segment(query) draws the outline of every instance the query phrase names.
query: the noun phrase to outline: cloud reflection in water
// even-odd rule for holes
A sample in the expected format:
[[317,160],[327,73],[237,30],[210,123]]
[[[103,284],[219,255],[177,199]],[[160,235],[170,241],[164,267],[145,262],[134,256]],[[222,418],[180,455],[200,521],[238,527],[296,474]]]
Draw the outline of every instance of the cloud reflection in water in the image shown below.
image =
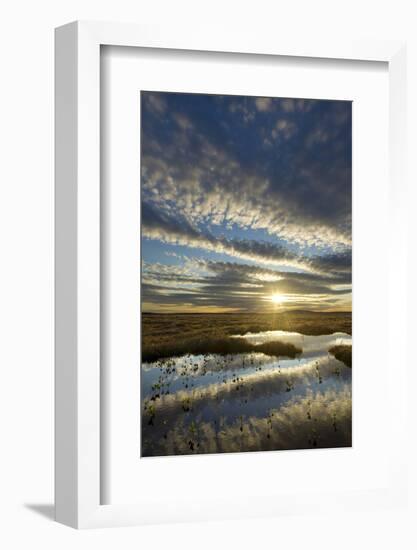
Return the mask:
[[[350,342],[350,335],[338,334],[322,337],[305,337],[289,332],[286,341],[303,338],[306,346],[299,359],[276,359],[259,353],[241,354],[230,356],[189,356],[142,365],[142,394],[144,407],[142,413],[142,456],[155,456],[179,454],[249,451],[351,446],[351,370],[326,352],[328,347],[339,341]],[[261,335],[247,335],[260,342],[268,340],[268,332]]]

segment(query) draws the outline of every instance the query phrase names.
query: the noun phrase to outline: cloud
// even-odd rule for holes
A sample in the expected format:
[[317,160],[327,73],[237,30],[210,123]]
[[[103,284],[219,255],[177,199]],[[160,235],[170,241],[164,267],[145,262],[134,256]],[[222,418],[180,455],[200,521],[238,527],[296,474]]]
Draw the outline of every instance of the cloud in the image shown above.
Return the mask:
[[167,214],[146,203],[142,207],[142,233],[144,237],[161,241],[167,243],[186,246],[228,255],[239,258],[258,262],[262,264],[297,267],[311,272],[344,272],[350,270],[351,262],[351,251],[345,251],[328,255],[317,255],[310,258],[294,252],[284,246],[271,242],[221,237],[217,237],[207,232],[203,232],[193,225],[184,217]]
[[[166,101],[181,94],[162,95],[162,99],[152,94],[146,101],[153,106],[143,115],[142,163],[142,200],[153,204],[159,209],[169,211],[173,208],[193,224],[218,225],[224,224],[264,231],[283,240],[305,245],[341,247],[351,245],[351,190],[350,105],[345,102],[324,102],[327,107],[318,111],[315,100],[293,100],[295,111],[278,118],[271,113],[267,126],[252,120],[256,128],[241,127],[237,134],[237,123],[228,119],[232,113],[243,113],[246,122],[254,114],[250,107],[256,101],[252,98],[226,98],[209,106],[214,114],[203,121],[198,118],[208,105],[196,103],[193,112],[186,103],[168,108]],[[155,102],[164,103],[165,115],[164,120],[153,117]],[[271,100],[275,110],[286,103],[270,98],[255,98]],[[216,124],[216,116],[222,122]]]
[[253,104],[251,98],[245,98],[234,98],[229,101],[229,112],[235,115],[237,114],[240,115],[243,122],[246,126],[250,123],[255,120],[256,112],[256,108]]
[[149,110],[154,113],[161,114],[165,114],[167,107],[167,103],[165,99],[163,94],[151,92],[142,92],[143,104],[144,108]]
[[251,265],[232,262],[220,262],[189,258],[181,265],[171,265],[142,263],[142,298],[151,308],[150,304],[161,306],[186,304],[195,306],[222,307],[226,302],[228,307],[239,310],[263,309],[267,310],[273,307],[270,297],[276,293],[284,294],[289,300],[289,306],[296,308],[314,307],[320,309],[339,304],[342,310],[351,291],[349,276],[339,274],[323,275],[312,273],[287,272],[265,268],[258,265]]
[[[178,262],[176,245],[198,251],[197,256],[217,254],[228,257],[231,263],[257,264],[264,271],[256,276],[243,268],[207,265],[192,274],[171,273],[168,291],[168,276],[146,275],[146,291],[149,296],[159,294],[168,307],[170,298],[176,303],[188,299],[193,303],[219,304],[230,293],[229,306],[239,308],[250,302],[255,306],[257,300],[274,286],[281,291],[296,296],[309,294],[311,301],[327,307],[339,302],[351,280],[351,104],[347,102],[284,98],[283,99],[146,92],[142,94],[141,187],[142,236],[159,242],[158,248],[165,261]],[[277,269],[302,270],[305,277],[286,276],[277,280]],[[238,285],[239,296],[233,293],[232,280]]]
[[258,111],[265,112],[270,111],[272,108],[273,103],[271,98],[263,97],[259,97],[255,99],[255,104]]
[[[204,411],[219,408],[219,403],[226,402],[234,406],[246,399],[253,400],[257,397],[274,396],[276,405],[262,416],[249,414],[234,417],[230,415],[218,418],[218,425],[212,422],[199,421],[195,437],[199,445],[197,452],[238,452],[243,449],[252,451],[322,447],[350,446],[352,425],[352,395],[349,379],[351,373],[336,361],[329,360],[328,364],[320,362],[320,368],[326,371],[326,378],[335,381],[338,389],[327,388],[322,391],[313,391],[311,387],[316,377],[315,362],[293,369],[285,369],[285,374],[269,371],[244,376],[237,393],[236,385],[226,379],[226,383],[214,383],[193,393],[181,390],[161,396],[158,402],[158,410],[154,424],[148,425],[146,414],[142,423],[143,439],[148,442],[144,447],[144,454],[190,454],[188,443],[190,436],[189,426],[184,425],[183,403],[188,402],[192,407],[194,417],[204,417]],[[287,398],[287,389],[292,383],[297,387],[307,386],[306,394]],[[341,369],[341,376],[337,379],[335,369]]]
[[173,117],[175,121],[182,131],[183,130],[188,130],[192,129],[193,126],[191,122],[188,117],[183,114],[179,113],[173,113]]
[[319,101],[314,99],[288,99],[283,101],[284,103],[282,108],[286,112],[294,112],[294,111],[298,112],[307,113],[311,111],[316,107]]
[[142,206],[142,230],[143,236],[152,239],[156,239],[166,243],[174,244],[203,249],[244,259],[257,261],[263,264],[292,266],[309,271],[320,272],[342,272],[349,271],[351,267],[351,250],[345,250],[341,252],[307,257],[295,252],[280,244],[266,241],[230,238],[223,236],[217,237],[210,233],[201,231],[186,218],[172,212],[163,211],[145,202]]
[[[190,143],[182,136],[177,136],[175,153],[167,148],[163,149],[165,158],[158,153],[143,156],[142,171],[142,195],[145,202],[151,203],[160,210],[169,212],[173,207],[193,224],[235,224],[240,227],[264,230],[273,235],[291,242],[321,246],[350,245],[351,238],[350,223],[350,192],[340,190],[343,183],[351,176],[335,167],[324,172],[318,160],[312,160],[307,168],[295,166],[303,163],[300,157],[287,173],[276,174],[274,178],[266,174],[251,172],[211,144],[202,142],[198,148],[198,154],[194,154]],[[280,124],[280,130],[286,140],[294,133],[294,127],[290,124]],[[296,186],[291,182],[294,170],[298,175]],[[178,147],[183,143],[184,160]],[[313,188],[311,180],[316,182]]]
[[271,133],[272,137],[276,140],[280,135],[285,139],[290,139],[296,133],[297,129],[296,125],[292,121],[284,119],[279,119],[276,124]]
[[307,147],[312,147],[313,145],[326,143],[330,139],[330,135],[328,134],[324,128],[317,127],[309,134],[308,135],[306,139],[306,143]]
[[288,98],[284,98],[286,99],[282,99],[280,103],[281,109],[286,112],[294,112],[296,107],[296,100],[294,99]]

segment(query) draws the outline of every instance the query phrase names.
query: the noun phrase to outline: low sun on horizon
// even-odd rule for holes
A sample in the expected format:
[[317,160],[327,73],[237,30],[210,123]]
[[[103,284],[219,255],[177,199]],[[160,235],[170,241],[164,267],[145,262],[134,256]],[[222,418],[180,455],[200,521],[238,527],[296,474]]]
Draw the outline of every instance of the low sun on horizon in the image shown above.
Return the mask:
[[270,297],[272,303],[277,305],[285,303],[287,301],[287,297],[284,295],[277,293],[273,294],[272,293],[271,299]]
[[274,312],[278,310],[347,311],[351,310],[351,102],[321,100],[152,92],[141,92],[141,213],[142,243],[141,299],[143,312],[158,313]]

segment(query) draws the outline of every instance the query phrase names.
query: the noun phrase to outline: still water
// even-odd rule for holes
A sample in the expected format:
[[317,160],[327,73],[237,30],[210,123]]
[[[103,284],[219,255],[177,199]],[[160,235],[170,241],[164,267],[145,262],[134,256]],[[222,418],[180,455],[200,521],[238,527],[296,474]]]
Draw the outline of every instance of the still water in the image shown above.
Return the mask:
[[142,456],[157,456],[183,454],[293,449],[323,447],[351,446],[351,370],[327,351],[334,345],[351,345],[351,336],[342,332],[321,336],[309,336],[283,331],[270,331],[255,334],[236,335],[231,338],[243,338],[255,345],[271,341],[291,343],[303,352],[294,359],[272,357],[257,352],[225,355],[188,355],[142,364],[141,375],[142,421]]

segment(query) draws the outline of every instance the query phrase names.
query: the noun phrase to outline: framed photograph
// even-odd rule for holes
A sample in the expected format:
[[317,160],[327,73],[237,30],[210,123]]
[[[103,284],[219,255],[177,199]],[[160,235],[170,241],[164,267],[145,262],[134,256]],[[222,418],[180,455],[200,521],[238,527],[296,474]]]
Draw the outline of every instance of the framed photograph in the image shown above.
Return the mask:
[[342,510],[401,505],[406,497],[405,417],[406,365],[406,265],[404,204],[405,96],[405,45],[386,41],[292,41],[277,37],[195,29],[186,32],[118,24],[76,22],[56,29],[56,520],[77,528],[161,522],[261,516],[334,509]]
[[141,457],[295,449],[352,447],[351,245],[352,103],[348,101],[141,91],[141,248],[142,254],[141,315]]

